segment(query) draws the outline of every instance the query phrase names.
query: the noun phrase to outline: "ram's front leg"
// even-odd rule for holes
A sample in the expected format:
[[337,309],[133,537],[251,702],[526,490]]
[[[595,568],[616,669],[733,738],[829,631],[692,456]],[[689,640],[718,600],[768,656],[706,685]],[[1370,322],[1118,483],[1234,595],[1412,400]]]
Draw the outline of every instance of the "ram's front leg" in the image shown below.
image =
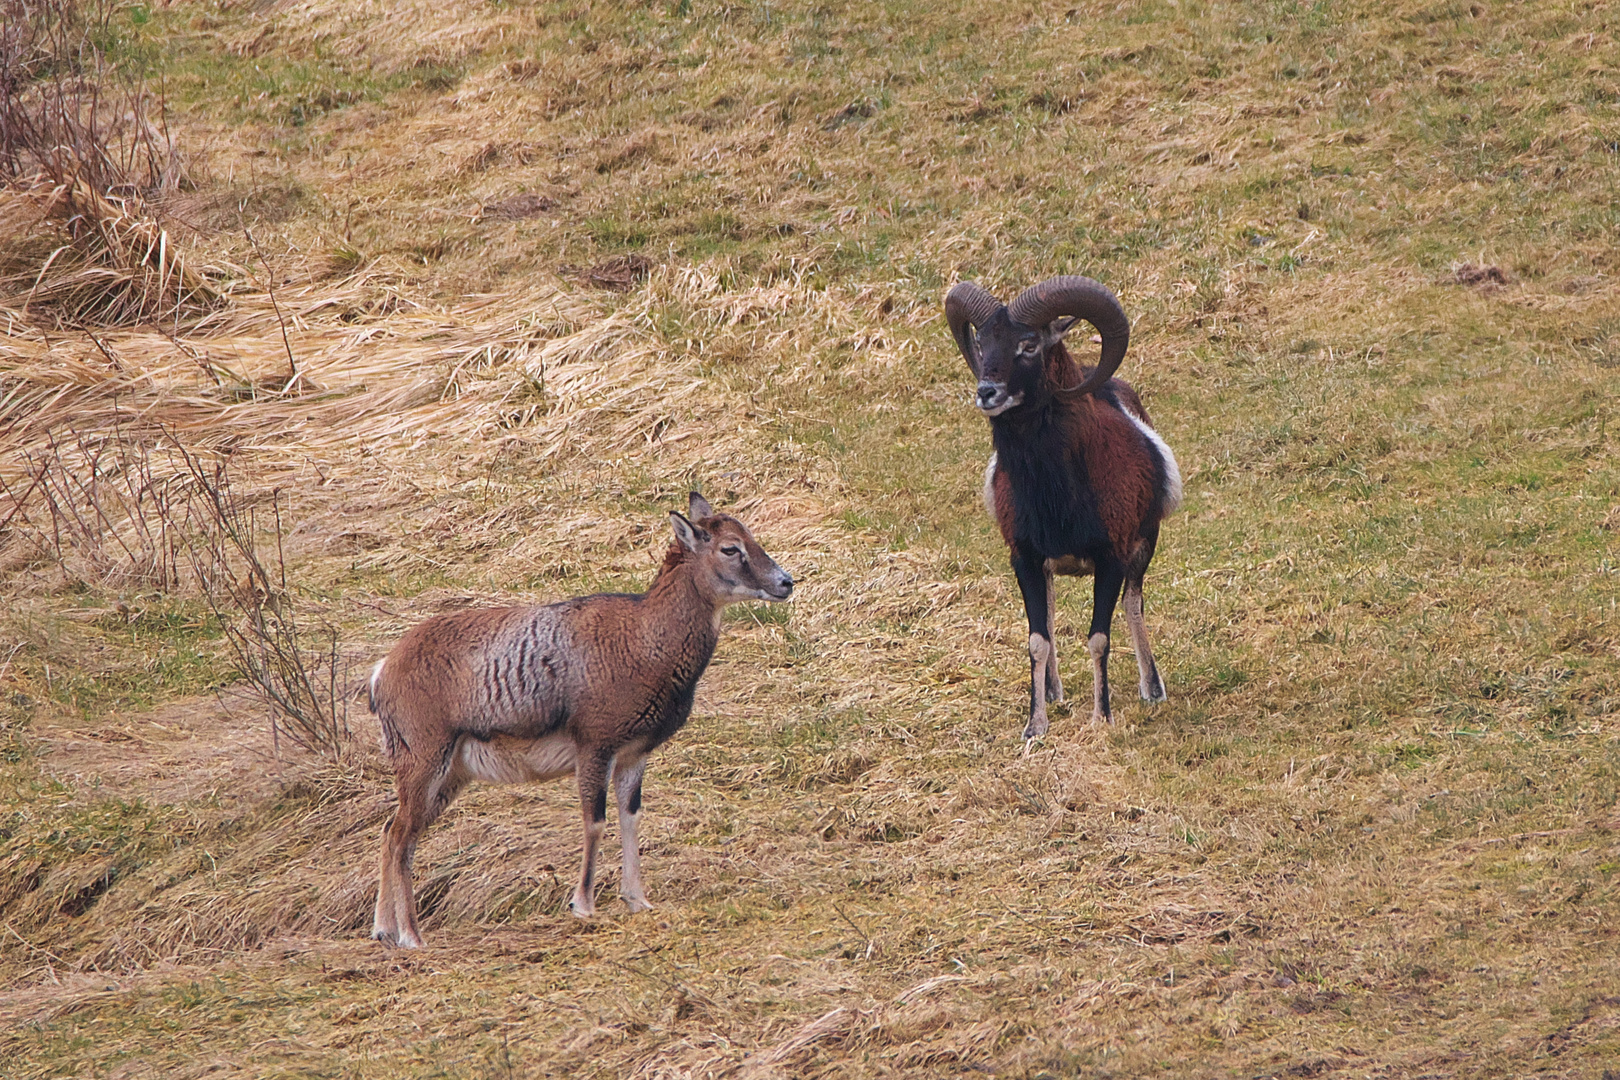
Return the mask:
[[1045,584],[1047,595],[1046,637],[1050,646],[1046,674],[1046,686],[1047,700],[1051,703],[1062,703],[1065,699],[1064,689],[1060,674],[1055,638],[1055,608],[1056,604],[1053,563],[1048,559],[1045,564]]
[[1125,576],[1124,567],[1116,560],[1099,558],[1096,563],[1094,582],[1094,611],[1087,645],[1093,662],[1094,678],[1094,702],[1093,721],[1112,723],[1108,674],[1111,623],[1115,607],[1118,602]]
[[1044,736],[1049,726],[1047,711],[1049,673],[1056,660],[1051,636],[1051,608],[1049,602],[1049,577],[1044,558],[1020,544],[1013,550],[1012,566],[1024,600],[1029,629],[1029,651],[1031,667],[1030,713],[1023,736],[1026,741]]

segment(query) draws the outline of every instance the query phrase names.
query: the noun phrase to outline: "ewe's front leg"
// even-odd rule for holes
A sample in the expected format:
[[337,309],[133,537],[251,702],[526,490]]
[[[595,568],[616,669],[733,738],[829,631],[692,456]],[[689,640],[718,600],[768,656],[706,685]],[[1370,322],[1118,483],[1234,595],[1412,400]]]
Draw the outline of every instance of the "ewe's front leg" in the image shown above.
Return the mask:
[[573,915],[583,918],[594,914],[594,871],[599,844],[605,828],[607,783],[612,757],[597,751],[581,754],[576,765],[576,775],[580,795],[584,828],[584,847],[580,879],[571,902]]
[[621,762],[616,763],[614,773],[622,851],[622,872],[621,895],[632,912],[651,910],[652,906],[646,898],[643,886],[639,854],[638,821],[641,806],[642,782],[646,761],[643,756],[628,764]]

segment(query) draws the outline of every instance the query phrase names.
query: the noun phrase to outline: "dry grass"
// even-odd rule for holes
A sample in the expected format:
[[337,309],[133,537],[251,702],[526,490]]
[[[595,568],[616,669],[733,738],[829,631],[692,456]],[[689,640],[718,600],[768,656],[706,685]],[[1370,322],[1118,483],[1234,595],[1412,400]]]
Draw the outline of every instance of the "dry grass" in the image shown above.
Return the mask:
[[[1615,93],[1607,12],[1552,5],[1123,5],[368,5],[170,6],[130,29],[115,55],[162,75],[200,186],[148,206],[217,299],[189,317],[76,330],[11,292],[0,345],[0,470],[9,484],[65,430],[149,447],[170,430],[198,452],[228,454],[245,490],[282,493],[294,590],[363,664],[433,610],[645,584],[663,547],[663,512],[693,485],[739,514],[803,584],[790,607],[735,611],[691,725],[652,765],[644,843],[655,914],[578,923],[560,912],[579,846],[569,786],[472,790],[427,837],[418,859],[430,949],[407,957],[365,941],[376,836],[392,798],[366,725],[341,765],[278,757],[254,708],[211,700],[224,644],[183,598],[128,582],[71,589],[12,547],[1,623],[0,1050],[22,1075],[641,1076],[1111,1075],[1600,1076],[1620,1057],[1620,953],[1614,933],[1620,797],[1614,531],[1620,496],[1612,418],[1620,308],[1612,266]],[[1188,497],[1149,576],[1149,616],[1172,700],[1102,731],[1059,709],[1051,741],[1024,755],[1018,743],[1023,676],[1016,590],[975,491],[988,441],[936,308],[944,285],[969,274],[1002,291],[1066,270],[1113,283],[1136,321],[1128,369],[1186,470]],[[1083,588],[1064,590],[1058,620],[1068,685],[1084,701]]]

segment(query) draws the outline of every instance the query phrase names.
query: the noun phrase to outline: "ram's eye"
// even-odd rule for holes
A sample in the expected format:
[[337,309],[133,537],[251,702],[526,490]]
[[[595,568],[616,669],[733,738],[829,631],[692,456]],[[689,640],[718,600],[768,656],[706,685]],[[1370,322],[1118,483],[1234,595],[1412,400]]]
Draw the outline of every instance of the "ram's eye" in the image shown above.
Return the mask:
[[1018,352],[1022,355],[1031,355],[1038,351],[1038,343],[1026,340],[1019,343],[1018,348]]
[[734,545],[726,545],[721,548],[721,554],[729,556],[735,556],[740,554],[740,549]]

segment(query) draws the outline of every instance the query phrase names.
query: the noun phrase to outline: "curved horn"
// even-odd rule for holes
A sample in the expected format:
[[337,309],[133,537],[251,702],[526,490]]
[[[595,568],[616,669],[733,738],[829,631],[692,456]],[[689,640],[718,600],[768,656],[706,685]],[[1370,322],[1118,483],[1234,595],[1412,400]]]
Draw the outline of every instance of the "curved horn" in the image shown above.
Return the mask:
[[1056,276],[1027,289],[1009,305],[1009,315],[1014,321],[1031,326],[1044,327],[1064,315],[1084,319],[1096,327],[1102,338],[1101,354],[1096,370],[1078,386],[1066,392],[1091,393],[1108,381],[1122,362],[1128,345],[1130,328],[1129,322],[1117,298],[1107,287],[1092,279],[1080,276]]
[[1003,306],[999,300],[974,282],[963,281],[950,290],[945,299],[946,317],[952,334],[964,358],[977,378],[980,373],[974,354],[971,327],[980,327]]

